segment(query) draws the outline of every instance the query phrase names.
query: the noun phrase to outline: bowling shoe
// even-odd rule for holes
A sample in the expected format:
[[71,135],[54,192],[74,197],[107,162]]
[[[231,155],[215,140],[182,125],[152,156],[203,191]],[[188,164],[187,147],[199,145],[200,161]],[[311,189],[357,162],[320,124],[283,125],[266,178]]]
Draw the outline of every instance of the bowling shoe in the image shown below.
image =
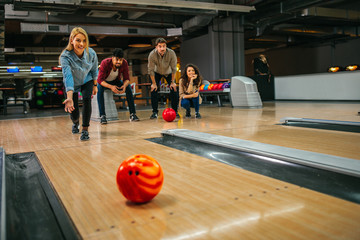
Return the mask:
[[133,121],[139,121],[140,119],[135,115],[137,114],[133,113],[130,115],[130,119],[131,123]]
[[79,133],[79,123],[74,123],[72,126],[72,133],[75,134]]
[[88,131],[84,130],[81,132],[80,140],[84,141],[88,141],[90,139]]
[[157,119],[158,118],[158,114],[155,112],[154,111],[150,117],[150,119]]
[[186,110],[186,114],[185,117],[187,118],[191,118],[191,115],[190,110]]
[[196,112],[195,115],[196,120],[197,119],[201,119],[202,118],[199,112]]
[[105,115],[102,115],[100,121],[101,124],[107,124],[107,120]]

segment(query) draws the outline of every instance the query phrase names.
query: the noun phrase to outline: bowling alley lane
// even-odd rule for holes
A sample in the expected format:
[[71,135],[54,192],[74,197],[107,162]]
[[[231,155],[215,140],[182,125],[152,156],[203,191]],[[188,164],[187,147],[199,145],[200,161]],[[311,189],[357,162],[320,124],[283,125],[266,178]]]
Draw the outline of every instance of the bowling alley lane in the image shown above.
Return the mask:
[[[55,190],[82,238],[87,239],[192,239],[196,238],[203,239],[235,239],[241,236],[254,239],[265,238],[283,238],[314,239],[335,238],[356,239],[360,234],[359,221],[360,205],[316,192],[294,185],[201,157],[144,140],[135,139],[131,141],[90,145],[71,148],[46,150],[36,152],[38,158]],[[121,162],[131,155],[140,153],[139,146],[141,146],[141,154],[146,154],[156,159],[164,170],[164,184],[160,193],[150,203],[138,205],[128,202],[118,191],[115,179],[117,169]]]
[[138,116],[143,120],[140,122],[129,122],[129,113],[125,112],[118,113],[121,120],[110,122],[106,125],[101,125],[97,122],[91,121],[89,130],[91,141],[87,142],[79,141],[80,134],[71,134],[71,129],[72,123],[68,116],[62,116],[38,118],[24,119],[8,120],[0,121],[0,145],[5,149],[7,154],[11,154],[34,151],[40,151],[50,149],[54,149],[81,146],[89,144],[106,144],[110,142],[116,142],[128,139],[159,136],[163,128],[173,128],[177,126],[177,122],[169,123],[165,123],[163,121],[153,122],[149,120],[145,121],[145,116],[148,120],[148,115],[151,111],[139,111]]
[[274,144],[276,141],[276,145],[286,147],[298,149],[348,158],[356,159],[360,160],[360,154],[358,154],[358,149],[360,149],[360,138],[359,133],[349,133],[339,134],[339,132],[307,128],[290,127],[281,125],[275,125],[273,126],[261,126],[256,128],[256,130],[252,129],[225,129],[221,131],[212,131],[211,133],[229,137],[239,138],[247,140],[269,144]]
[[[185,129],[280,146],[293,148],[355,159],[359,159],[357,154],[360,144],[358,133],[313,129],[279,125],[279,120],[284,117],[302,117],[351,121],[357,121],[358,104],[270,102],[264,104],[263,109],[243,109],[205,106],[201,108],[202,119],[182,119],[172,122],[166,122],[160,118],[156,120],[148,120],[151,112],[147,110],[137,112],[141,122],[128,122],[128,112],[119,112],[119,121],[111,122],[104,126],[92,121],[90,129],[91,140],[87,142],[79,142],[79,135],[70,134],[71,122],[67,116],[9,120],[0,121],[0,142],[7,154],[35,152],[48,178],[83,239],[192,239],[196,238],[205,239],[238,239],[240,235],[258,240],[265,230],[275,233],[273,238],[279,239],[281,234],[297,239],[317,239],[319,231],[328,238],[357,239],[360,219],[355,213],[359,212],[359,204],[326,195],[278,180],[267,177],[192,154],[153,143],[143,139],[160,137],[163,130],[172,129]],[[132,154],[147,154],[159,161],[164,171],[165,180],[162,191],[148,204],[134,205],[127,202],[117,189],[115,178],[117,169],[121,162]],[[277,203],[285,205],[284,201],[296,204],[279,209]],[[275,206],[269,216],[270,206]],[[289,222],[291,226],[282,227]],[[217,213],[222,209],[229,210]],[[240,215],[231,217],[235,213]]]
[[[93,121],[89,129],[91,140],[88,144],[78,141],[80,136],[71,134],[71,122],[67,116],[10,120],[0,121],[0,141],[7,154],[81,146],[89,144],[104,144],[118,141],[159,137],[162,130],[178,128],[210,133],[237,138],[311,151],[345,157],[359,159],[358,149],[360,148],[360,138],[358,133],[326,131],[328,130],[302,128],[279,125],[279,119],[286,117],[304,117],[350,121],[358,121],[358,116],[353,113],[357,104],[336,104],[275,102],[277,103],[265,103],[263,109],[242,109],[225,107],[221,108],[215,107],[202,107],[201,111],[203,119],[199,120],[182,118],[178,121],[166,122],[160,118],[156,120],[148,120],[152,111],[146,110],[136,112],[141,122],[128,122],[129,112],[119,112],[119,121],[110,122],[105,126]],[[321,106],[321,112],[317,108]]]

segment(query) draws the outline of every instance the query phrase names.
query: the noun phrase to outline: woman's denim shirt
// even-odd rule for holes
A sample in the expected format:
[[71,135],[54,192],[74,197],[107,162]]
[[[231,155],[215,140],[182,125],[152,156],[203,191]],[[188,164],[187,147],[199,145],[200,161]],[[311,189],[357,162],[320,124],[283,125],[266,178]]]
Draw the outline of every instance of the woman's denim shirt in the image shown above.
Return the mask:
[[80,91],[80,87],[84,84],[92,80],[96,80],[98,75],[98,59],[95,51],[91,48],[89,48],[89,55],[86,50],[81,58],[78,57],[73,50],[69,51],[68,50],[64,50],[60,57],[60,62],[62,67],[63,79],[66,91],[67,92],[72,90],[72,91],[76,92]]

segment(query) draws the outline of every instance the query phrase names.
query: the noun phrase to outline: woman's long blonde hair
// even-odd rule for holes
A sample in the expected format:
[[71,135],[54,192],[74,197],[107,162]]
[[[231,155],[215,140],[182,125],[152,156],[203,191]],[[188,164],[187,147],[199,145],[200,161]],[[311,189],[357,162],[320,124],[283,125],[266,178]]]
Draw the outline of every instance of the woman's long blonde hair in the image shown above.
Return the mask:
[[76,27],[74,28],[73,28],[70,34],[68,43],[66,47],[61,53],[59,57],[59,62],[61,65],[60,61],[60,57],[62,53],[66,50],[70,51],[74,49],[73,48],[72,42],[76,35],[80,33],[84,35],[86,39],[86,45],[85,49],[88,55],[89,55],[89,40],[87,32],[82,28],[80,27]]

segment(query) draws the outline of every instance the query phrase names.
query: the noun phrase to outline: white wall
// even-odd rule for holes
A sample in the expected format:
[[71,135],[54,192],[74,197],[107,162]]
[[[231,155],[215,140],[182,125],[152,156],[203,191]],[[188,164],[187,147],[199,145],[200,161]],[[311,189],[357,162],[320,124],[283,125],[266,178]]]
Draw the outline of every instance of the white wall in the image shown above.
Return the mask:
[[321,73],[275,77],[275,99],[278,100],[360,100],[360,71],[355,71],[353,72]]

